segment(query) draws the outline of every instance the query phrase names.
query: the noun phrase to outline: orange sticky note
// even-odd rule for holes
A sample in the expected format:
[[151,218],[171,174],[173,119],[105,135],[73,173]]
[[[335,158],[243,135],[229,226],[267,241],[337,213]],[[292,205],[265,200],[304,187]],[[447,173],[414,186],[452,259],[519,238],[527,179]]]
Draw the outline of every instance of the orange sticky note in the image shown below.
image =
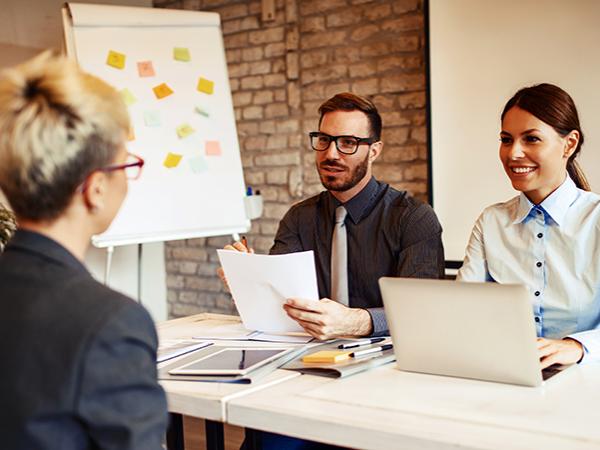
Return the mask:
[[218,141],[206,141],[205,146],[205,154],[208,156],[220,156],[222,152],[221,151],[220,142]]
[[126,55],[112,50],[110,50],[107,57],[106,64],[112,67],[123,70],[125,66]]
[[176,131],[179,138],[182,139],[190,135],[196,131],[188,124],[182,124],[176,128]]
[[129,130],[127,141],[131,141],[135,140],[135,132],[133,127],[130,127]]
[[173,50],[173,55],[174,59],[180,61],[185,62],[189,62],[191,59],[190,53],[188,48],[176,47]]
[[214,90],[214,82],[204,78],[200,77],[198,82],[197,89],[200,93],[201,92],[208,94],[213,94]]
[[155,72],[154,70],[153,63],[150,61],[141,61],[137,63],[138,71],[140,77],[151,77],[155,76]]
[[173,94],[173,90],[165,83],[163,83],[153,88],[154,93],[157,98],[158,99],[162,99],[172,94]]
[[305,356],[301,359],[305,363],[335,363],[343,361],[349,359],[351,351],[322,350]]
[[174,168],[178,166],[181,160],[183,155],[169,152],[166,157],[163,163],[163,165],[167,168]]

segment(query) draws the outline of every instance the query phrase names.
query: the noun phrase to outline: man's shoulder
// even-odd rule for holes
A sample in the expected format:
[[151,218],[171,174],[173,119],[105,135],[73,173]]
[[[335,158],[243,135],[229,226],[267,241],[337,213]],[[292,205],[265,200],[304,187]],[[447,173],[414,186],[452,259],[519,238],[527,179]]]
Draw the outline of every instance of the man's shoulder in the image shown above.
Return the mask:
[[323,191],[313,196],[295,203],[290,207],[285,216],[289,218],[290,217],[308,217],[317,210],[318,206],[323,202],[325,194],[326,196],[328,191]]
[[382,200],[391,207],[397,209],[399,208],[409,214],[415,211],[419,211],[428,214],[435,214],[432,207],[429,204],[422,201],[405,190],[400,190],[384,183],[383,188],[384,193]]

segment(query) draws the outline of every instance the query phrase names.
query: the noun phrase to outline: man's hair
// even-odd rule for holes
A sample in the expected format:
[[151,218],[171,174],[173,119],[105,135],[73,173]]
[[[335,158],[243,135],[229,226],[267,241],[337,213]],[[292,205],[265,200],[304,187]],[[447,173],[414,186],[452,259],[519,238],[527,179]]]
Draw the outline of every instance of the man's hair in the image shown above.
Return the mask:
[[83,72],[72,60],[46,52],[19,66],[4,71],[0,76],[0,188],[4,193],[17,217],[37,221],[55,219],[65,210],[76,190],[92,171],[113,162],[130,125],[126,106],[116,90],[98,78]]
[[376,107],[370,100],[352,93],[345,92],[337,94],[326,101],[320,106],[318,111],[320,115],[319,126],[320,126],[323,118],[326,113],[337,111],[353,111],[358,110],[362,112],[367,116],[369,123],[371,137],[377,140],[381,140],[382,120]]

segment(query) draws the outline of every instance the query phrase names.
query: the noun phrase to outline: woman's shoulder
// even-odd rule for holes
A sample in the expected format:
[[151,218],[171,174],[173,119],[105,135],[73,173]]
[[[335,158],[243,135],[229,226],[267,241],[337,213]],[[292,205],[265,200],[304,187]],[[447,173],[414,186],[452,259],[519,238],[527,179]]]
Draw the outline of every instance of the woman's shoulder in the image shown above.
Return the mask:
[[488,206],[481,212],[478,221],[499,221],[514,220],[514,215],[518,209],[520,200],[519,196],[516,196],[504,202],[499,202]]

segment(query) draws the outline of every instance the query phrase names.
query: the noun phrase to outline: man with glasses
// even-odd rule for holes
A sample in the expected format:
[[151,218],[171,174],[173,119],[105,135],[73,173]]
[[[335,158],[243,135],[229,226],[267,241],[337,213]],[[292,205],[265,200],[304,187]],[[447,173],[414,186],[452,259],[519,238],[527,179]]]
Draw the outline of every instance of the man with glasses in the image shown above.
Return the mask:
[[[389,334],[377,280],[383,276],[431,278],[444,278],[444,256],[441,238],[442,229],[432,208],[413,198],[406,191],[399,191],[372,177],[372,165],[383,149],[381,138],[382,120],[374,104],[366,99],[350,93],[340,93],[320,105],[319,131],[309,133],[310,143],[316,157],[316,165],[322,184],[327,190],[293,206],[282,219],[270,254],[281,254],[311,250],[315,252],[320,303],[304,299],[289,299],[284,306],[286,313],[313,336],[322,340],[346,336],[364,336]],[[232,247],[241,251],[247,250],[239,242]]]

